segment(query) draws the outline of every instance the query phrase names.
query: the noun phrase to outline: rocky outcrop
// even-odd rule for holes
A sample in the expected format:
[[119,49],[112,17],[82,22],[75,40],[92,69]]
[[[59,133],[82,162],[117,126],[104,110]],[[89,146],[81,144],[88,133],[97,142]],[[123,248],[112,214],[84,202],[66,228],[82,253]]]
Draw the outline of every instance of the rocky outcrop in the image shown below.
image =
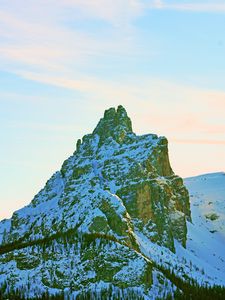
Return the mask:
[[127,112],[126,111],[122,106],[118,106],[117,111],[115,108],[111,108],[105,111],[104,116],[99,122],[97,126],[93,132],[93,135],[97,134],[100,138],[100,143],[103,143],[107,138],[111,137],[117,142],[121,144],[128,133],[132,133],[132,126],[130,118],[127,116]]
[[170,165],[166,138],[150,134],[141,136],[137,136],[132,130],[131,122],[123,106],[105,111],[104,116],[99,122],[93,133],[86,135],[77,142],[76,152],[64,162],[60,171],[56,172],[41,191],[37,194],[29,205],[14,213],[11,220],[0,222],[0,260],[1,264],[0,271],[2,275],[0,284],[7,282],[7,286],[22,288],[24,281],[22,277],[26,277],[28,282],[32,282],[32,287],[26,288],[26,294],[33,295],[47,291],[51,293],[69,288],[71,293],[78,294],[82,291],[92,289],[102,282],[103,287],[109,284],[118,288],[141,288],[146,295],[151,294],[152,276],[152,265],[142,252],[136,237],[136,232],[140,232],[151,241],[165,246],[175,252],[174,239],[178,240],[184,247],[186,242],[186,219],[190,219],[190,209],[188,192],[184,186],[182,179],[174,174]]

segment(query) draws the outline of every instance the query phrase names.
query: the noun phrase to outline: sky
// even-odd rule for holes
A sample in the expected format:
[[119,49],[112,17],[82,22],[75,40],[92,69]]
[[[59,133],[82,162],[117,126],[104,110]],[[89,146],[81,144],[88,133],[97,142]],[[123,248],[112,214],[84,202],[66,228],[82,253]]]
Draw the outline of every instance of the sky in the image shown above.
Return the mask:
[[176,174],[186,177],[212,172],[225,171],[225,1],[188,1],[106,0],[16,0],[12,1],[0,0],[0,7],[0,166],[0,219],[10,217],[14,211],[28,204],[54,172],[60,168],[64,160],[75,151],[76,140],[85,134],[92,132],[105,109],[123,104],[133,122],[133,129],[137,134],[152,133],[165,136],[169,139],[169,153],[172,166]]

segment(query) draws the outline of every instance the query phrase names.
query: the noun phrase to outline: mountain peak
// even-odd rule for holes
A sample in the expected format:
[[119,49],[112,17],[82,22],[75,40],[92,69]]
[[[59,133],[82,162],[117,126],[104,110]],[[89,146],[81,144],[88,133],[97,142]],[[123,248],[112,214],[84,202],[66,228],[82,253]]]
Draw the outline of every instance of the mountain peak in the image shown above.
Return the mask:
[[101,118],[95,129],[93,133],[99,135],[101,140],[103,141],[110,137],[114,138],[117,142],[122,142],[125,136],[129,133],[133,133],[131,119],[129,118],[125,109],[122,105],[119,105],[116,110],[114,107],[105,110],[103,118]]
[[50,178],[43,189],[35,196],[30,204],[14,213],[11,220],[0,222],[0,299],[11,299],[19,293],[20,299],[43,299],[44,295],[57,295],[65,292],[65,298],[75,299],[106,299],[107,294],[111,299],[148,299],[159,298],[158,291],[154,298],[152,290],[163,290],[163,296],[167,291],[166,286],[172,287],[172,282],[168,284],[167,274],[163,275],[165,280],[165,288],[158,284],[158,275],[160,270],[157,266],[159,259],[153,265],[150,247],[162,247],[159,252],[160,260],[167,256],[161,250],[166,248],[174,256],[176,242],[186,246],[187,228],[186,220],[190,220],[190,206],[188,193],[181,179],[174,174],[170,166],[166,139],[150,134],[140,136],[133,133],[131,122],[123,106],[107,109],[92,134],[88,134],[78,141],[76,151],[63,164],[61,169]]

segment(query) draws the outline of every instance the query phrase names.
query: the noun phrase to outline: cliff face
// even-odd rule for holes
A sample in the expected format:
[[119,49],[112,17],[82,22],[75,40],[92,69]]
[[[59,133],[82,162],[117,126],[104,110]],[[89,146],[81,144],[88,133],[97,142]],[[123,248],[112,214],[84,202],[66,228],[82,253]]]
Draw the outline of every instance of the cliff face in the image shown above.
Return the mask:
[[186,219],[190,219],[190,209],[188,192],[184,186],[182,179],[174,174],[169,163],[168,151],[166,138],[150,134],[139,136],[133,133],[131,121],[123,107],[119,105],[118,109],[111,108],[105,112],[92,134],[85,135],[82,140],[78,140],[75,153],[63,163],[61,170],[55,173],[28,206],[14,213],[11,219],[0,222],[0,251],[1,275],[0,284],[7,282],[7,286],[12,289],[16,287],[25,289],[27,294],[31,295],[40,294],[47,290],[52,293],[68,288],[71,293],[79,294],[82,290],[90,290],[99,285],[106,286],[110,284],[116,289],[142,287],[148,295],[152,287],[152,264],[141,251],[136,235],[137,232],[143,234],[148,240],[165,246],[174,252],[174,239],[177,239],[184,247],[186,242]]

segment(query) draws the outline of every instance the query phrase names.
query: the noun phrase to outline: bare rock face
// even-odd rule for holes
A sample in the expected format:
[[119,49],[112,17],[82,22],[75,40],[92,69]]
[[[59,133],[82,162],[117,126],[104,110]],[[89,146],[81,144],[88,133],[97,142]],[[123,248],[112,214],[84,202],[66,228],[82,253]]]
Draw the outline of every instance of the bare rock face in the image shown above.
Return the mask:
[[184,247],[186,242],[186,219],[190,220],[190,211],[189,196],[181,178],[174,174],[170,165],[166,138],[151,134],[138,136],[132,131],[131,121],[123,107],[119,106],[105,111],[104,116],[99,122],[92,134],[85,135],[82,140],[78,140],[75,153],[63,163],[61,170],[55,173],[28,206],[15,212],[10,220],[0,222],[0,271],[1,277],[0,284],[7,290],[20,289],[24,291],[24,295],[34,297],[45,292],[54,293],[65,291],[73,295],[101,288],[112,288],[116,290],[131,289],[133,293],[141,293],[146,296],[151,295],[153,266],[150,260],[142,253],[136,237],[136,232],[143,234],[148,240],[165,246],[174,251],[174,239],[177,239]]

